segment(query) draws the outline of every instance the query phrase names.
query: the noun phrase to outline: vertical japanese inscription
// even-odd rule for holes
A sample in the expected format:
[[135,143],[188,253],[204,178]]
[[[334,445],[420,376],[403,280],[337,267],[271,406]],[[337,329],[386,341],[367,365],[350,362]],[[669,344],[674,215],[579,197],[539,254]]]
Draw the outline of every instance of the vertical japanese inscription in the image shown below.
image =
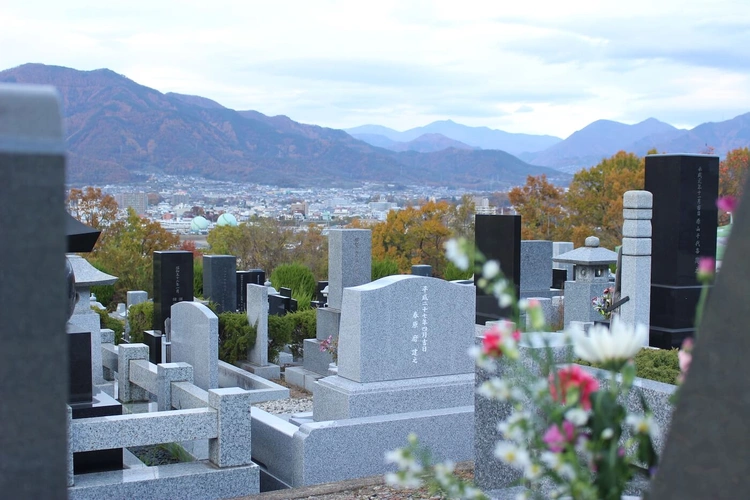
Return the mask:
[[421,314],[419,309],[413,311],[412,318],[411,355],[413,363],[418,363],[419,352],[427,352],[428,326],[428,313],[429,307],[428,288],[426,285],[421,287]]

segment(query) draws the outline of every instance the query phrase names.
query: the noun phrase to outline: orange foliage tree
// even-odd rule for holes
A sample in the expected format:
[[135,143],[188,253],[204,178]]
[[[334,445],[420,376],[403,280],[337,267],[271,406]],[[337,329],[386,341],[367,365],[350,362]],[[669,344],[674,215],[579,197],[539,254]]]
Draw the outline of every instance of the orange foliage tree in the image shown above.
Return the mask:
[[748,170],[750,167],[750,148],[745,147],[735,149],[728,152],[724,160],[720,161],[719,174],[719,196],[732,196],[739,200],[742,196],[742,193]]
[[97,229],[101,230],[108,226],[115,221],[117,216],[118,206],[113,196],[103,193],[101,189],[89,186],[84,189],[72,188],[69,193],[67,200],[68,209],[72,216],[88,226]]
[[508,194],[509,201],[521,217],[522,227],[522,239],[529,240],[554,240],[560,232],[560,223],[563,217],[562,202],[564,198],[564,190],[548,182],[546,175],[536,176],[529,175],[524,186],[513,188]]
[[[588,169],[582,170],[575,174],[565,198],[564,207],[566,211],[566,217],[562,225],[559,237],[573,241],[576,246],[583,246],[586,236],[599,236],[601,247],[612,248],[621,244],[623,219],[622,218],[622,197],[627,190],[640,190],[644,189],[645,169],[645,159],[631,153],[621,151],[611,157],[604,159],[597,165]],[[647,154],[657,153],[654,149]]]
[[455,220],[455,207],[444,201],[440,202],[427,202],[418,208],[410,206],[402,210],[389,212],[386,221],[376,224],[372,228],[372,257],[379,260],[390,260],[396,262],[401,273],[410,273],[412,264],[427,264],[432,266],[434,276],[443,276],[447,263],[443,246],[453,233],[448,226],[450,221]]

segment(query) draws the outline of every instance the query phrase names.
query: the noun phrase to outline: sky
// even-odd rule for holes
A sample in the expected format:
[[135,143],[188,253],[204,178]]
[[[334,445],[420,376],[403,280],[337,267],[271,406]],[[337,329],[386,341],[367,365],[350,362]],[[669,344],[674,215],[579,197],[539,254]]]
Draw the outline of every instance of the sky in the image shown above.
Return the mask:
[[268,115],[284,114],[295,120],[339,129],[372,123],[403,130],[446,119],[518,133],[549,134],[564,138],[599,118],[634,123],[653,117],[684,129],[709,121],[722,121],[750,111],[750,0],[491,1],[459,0],[236,0],[65,1],[0,0],[0,70],[32,62],[89,70],[107,68],[159,91],[201,95],[237,110],[253,109]]

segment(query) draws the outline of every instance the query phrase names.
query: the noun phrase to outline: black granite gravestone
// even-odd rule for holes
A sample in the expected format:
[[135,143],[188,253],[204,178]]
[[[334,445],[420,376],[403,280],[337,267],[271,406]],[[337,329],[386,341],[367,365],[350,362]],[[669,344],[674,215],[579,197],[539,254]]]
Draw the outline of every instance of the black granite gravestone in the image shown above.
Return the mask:
[[[750,290],[750,203],[743,202],[734,216],[733,229],[726,248],[722,266],[708,300],[698,332],[687,377],[680,389],[658,471],[645,498],[653,500],[690,500],[694,499],[731,500],[750,497],[750,475],[746,472],[750,461],[750,435],[747,431],[747,421],[750,414],[750,399],[747,395],[750,367],[746,355],[750,350],[750,337],[747,330],[747,302]],[[744,193],[750,193],[750,181],[744,187]]]
[[188,251],[155,251],[153,258],[153,285],[154,303],[153,330],[165,333],[164,321],[171,316],[171,306],[180,301],[193,301],[193,254]]
[[[521,215],[476,215],[475,224],[475,246],[488,260],[494,259],[499,261],[501,270],[504,275],[515,288],[516,297],[519,297],[520,277]],[[476,286],[476,322],[483,325],[488,321],[496,320],[508,316],[509,311],[501,309],[496,298]],[[475,286],[481,276],[475,274]]]
[[273,294],[268,296],[269,306],[269,315],[280,316],[284,316],[288,312],[289,308],[289,302],[292,300],[288,297],[280,295]]
[[567,279],[567,269],[552,269],[553,276],[553,280],[551,288],[556,289],[564,289],[564,284]]
[[[94,394],[92,379],[91,354],[91,332],[67,331],[69,361],[68,374],[68,402],[72,410],[72,419],[122,415],[122,405],[116,400],[99,389]],[[123,468],[123,453],[122,448],[109,449],[86,452],[79,452],[74,454],[74,474],[104,471],[119,470]]]
[[292,296],[292,290],[291,288],[281,287],[279,289],[279,295],[283,295],[282,296],[291,298]]
[[265,285],[265,272],[260,269],[252,269],[245,271],[236,271],[236,278],[237,312],[246,312],[247,290],[247,284]]
[[715,156],[699,155],[670,155],[647,155],[645,161],[645,189],[653,194],[651,303],[650,310],[650,346],[665,348],[679,347],[684,339],[693,335],[695,309],[702,287],[696,278],[698,259],[703,256],[716,257],[718,176],[719,158]]
[[236,311],[237,300],[236,273],[236,257],[229,255],[207,255],[203,257],[203,275],[204,297],[212,302],[216,305],[218,313],[228,311],[232,312]]
[[432,265],[421,264],[419,265],[412,265],[411,270],[412,275],[415,275],[428,277],[432,277]]
[[316,295],[315,299],[319,302],[323,304],[325,304],[327,300],[326,296],[323,294],[323,290],[327,287],[329,282],[327,281],[319,281],[317,282],[316,291]]

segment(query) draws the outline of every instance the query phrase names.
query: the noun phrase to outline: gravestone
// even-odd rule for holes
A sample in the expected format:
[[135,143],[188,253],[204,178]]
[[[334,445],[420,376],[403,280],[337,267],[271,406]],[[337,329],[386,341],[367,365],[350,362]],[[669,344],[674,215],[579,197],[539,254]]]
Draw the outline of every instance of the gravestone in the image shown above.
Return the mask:
[[432,265],[421,264],[419,265],[412,265],[411,270],[411,274],[420,276],[431,277],[432,275]]
[[256,339],[254,345],[249,346],[247,357],[249,363],[240,365],[246,370],[266,379],[280,379],[280,366],[268,362],[268,320],[270,304],[267,285],[248,284],[247,289],[247,316],[249,324],[256,327]]
[[551,289],[553,281],[553,242],[542,240],[522,240],[521,245],[520,292],[520,298],[540,297],[547,298],[551,297]]
[[0,267],[3,285],[0,289],[0,335],[4,339],[0,355],[0,399],[0,420],[4,424],[0,439],[0,490],[6,498],[67,499],[67,427],[66,418],[68,357],[65,330],[67,298],[64,292],[65,282],[65,141],[58,94],[52,87],[0,84],[0,219],[2,223],[3,252]]
[[716,253],[718,177],[719,158],[715,156],[678,154],[648,155],[645,160],[645,190],[653,193],[653,206],[652,225],[654,237],[652,243],[650,330],[650,345],[663,348],[679,347],[685,338],[693,335],[694,313],[702,288],[696,277],[697,264],[700,257],[706,256],[714,258]]
[[[652,193],[645,191],[627,191],[623,197],[623,243],[621,249],[621,261],[618,265],[615,292],[615,300],[628,299],[619,309],[620,318],[624,324],[633,325],[641,324],[645,326],[649,324],[650,313],[651,269],[651,244],[652,230],[651,223],[653,199]],[[619,295],[616,287],[620,286]]]
[[193,379],[195,385],[205,390],[218,388],[218,319],[215,313],[204,305],[197,302],[183,301],[172,306],[171,317],[171,362],[184,362],[190,364],[193,368]]
[[386,277],[364,285],[344,289],[338,350],[338,375],[319,380],[314,396],[314,417],[316,421],[359,417],[469,405],[473,402],[473,360],[467,353],[474,340],[474,292],[471,286],[457,284],[434,278],[406,275]]
[[165,322],[171,315],[171,307],[178,302],[193,300],[193,254],[188,251],[155,251],[153,257],[153,283],[154,303],[153,330],[165,333]]
[[126,300],[128,309],[134,305],[139,304],[148,300],[148,295],[146,291],[128,291],[126,295]]
[[[734,226],[726,251],[722,269],[718,275],[707,303],[694,348],[688,375],[680,390],[658,472],[646,498],[655,500],[670,499],[730,499],[747,498],[750,493],[750,477],[747,473],[747,465],[750,461],[750,438],[747,432],[747,417],[750,413],[750,400],[747,396],[750,367],[745,356],[750,349],[746,315],[739,313],[747,309],[747,298],[750,293],[750,270],[747,257],[750,253],[750,203],[742,202],[735,216]],[[657,197],[655,193],[654,198],[654,219],[656,215]],[[750,183],[746,183],[744,193],[750,192]]]
[[[481,215],[477,214],[475,220],[475,247],[489,260],[497,260],[500,264],[501,271],[514,288],[516,296],[519,297],[521,278],[521,215]],[[480,275],[475,275],[474,280],[476,288],[476,323],[483,325],[488,321],[493,321],[509,316],[510,311],[499,306],[497,298],[477,286]]]
[[249,284],[264,285],[266,280],[265,277],[265,271],[258,269],[253,269],[245,271],[237,271],[236,276],[236,280],[237,312],[246,312],[247,296],[247,285]]
[[[559,263],[553,261],[553,282],[558,283],[563,275],[562,272],[555,273],[556,270],[565,272],[565,279],[562,280],[563,284],[567,279],[572,279],[574,272],[573,265]],[[559,242],[555,241],[553,244],[553,250],[552,254],[553,258],[564,253],[574,250],[574,244],[571,242]],[[552,287],[555,288],[562,288],[560,287]]]
[[232,312],[236,311],[237,302],[236,287],[236,257],[229,255],[205,255],[203,258],[203,281],[204,297],[217,305],[217,313],[226,312]]

